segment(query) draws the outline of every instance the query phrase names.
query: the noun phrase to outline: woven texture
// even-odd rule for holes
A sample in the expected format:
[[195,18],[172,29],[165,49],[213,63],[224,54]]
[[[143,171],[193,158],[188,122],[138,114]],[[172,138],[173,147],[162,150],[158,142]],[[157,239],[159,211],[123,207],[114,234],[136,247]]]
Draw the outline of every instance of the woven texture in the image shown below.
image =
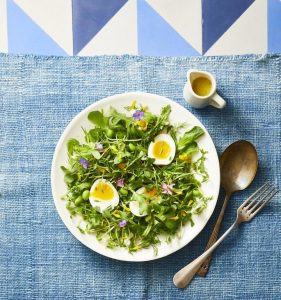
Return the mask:
[[[179,290],[173,286],[172,277],[175,272],[196,257],[203,251],[224,197],[221,192],[215,212],[205,228],[188,246],[165,258],[145,263],[119,262],[92,252],[75,239],[66,228],[56,212],[51,193],[50,180],[51,161],[55,146],[62,132],[71,119],[81,110],[95,101],[112,94],[139,90],[166,96],[185,106],[203,122],[213,139],[219,153],[236,139],[247,139],[257,147],[259,158],[259,169],[255,181],[247,190],[234,195],[227,210],[223,226],[223,231],[234,221],[236,209],[244,199],[266,180],[280,185],[280,129],[281,104],[280,75],[281,59],[278,55],[262,57],[250,56],[186,58],[159,58],[127,56],[116,56],[84,58],[72,57],[67,58],[0,55],[0,135],[0,194],[0,299],[244,299],[280,299],[281,269],[280,246],[281,242],[280,193],[252,223],[240,226],[221,246],[214,257],[210,272],[205,279],[197,277],[187,289]],[[187,70],[191,68],[202,69],[215,73],[220,94],[227,100],[227,107],[222,110],[211,108],[196,110],[189,107],[181,97]]]

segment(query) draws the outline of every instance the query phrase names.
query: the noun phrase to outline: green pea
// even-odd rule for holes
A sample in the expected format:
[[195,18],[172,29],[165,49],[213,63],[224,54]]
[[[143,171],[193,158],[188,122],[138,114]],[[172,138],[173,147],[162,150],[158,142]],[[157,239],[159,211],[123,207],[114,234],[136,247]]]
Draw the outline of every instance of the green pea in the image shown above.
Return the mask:
[[88,200],[90,195],[90,191],[88,190],[84,190],[84,193],[83,191],[82,196],[83,200]]
[[112,145],[111,148],[112,152],[116,154],[119,152],[116,146],[114,145]]
[[75,201],[75,204],[76,206],[80,205],[83,200],[81,196],[78,196]]
[[136,148],[134,144],[130,143],[129,144],[128,146],[130,151],[134,151]]
[[197,189],[193,190],[192,194],[193,192],[193,196],[196,196],[194,197],[199,196],[201,195],[201,192],[198,190]]
[[122,188],[118,191],[123,195],[126,196],[128,194],[128,190],[124,188]]
[[106,134],[106,136],[110,138],[114,137],[114,131],[110,129],[107,129]]

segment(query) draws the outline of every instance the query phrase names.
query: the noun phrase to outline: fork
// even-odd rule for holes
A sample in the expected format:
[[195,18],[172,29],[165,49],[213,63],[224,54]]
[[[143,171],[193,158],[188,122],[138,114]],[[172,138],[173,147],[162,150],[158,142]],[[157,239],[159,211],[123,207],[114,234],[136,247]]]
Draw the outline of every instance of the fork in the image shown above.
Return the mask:
[[176,273],[173,278],[173,282],[177,288],[184,288],[190,283],[194,276],[201,266],[204,261],[219,245],[229,234],[234,228],[238,227],[239,224],[243,222],[248,222],[252,220],[262,209],[273,197],[279,190],[271,184],[267,182],[262,186],[255,192],[238,208],[237,212],[237,216],[235,221],[231,227],[225,232],[217,242],[200,256]]

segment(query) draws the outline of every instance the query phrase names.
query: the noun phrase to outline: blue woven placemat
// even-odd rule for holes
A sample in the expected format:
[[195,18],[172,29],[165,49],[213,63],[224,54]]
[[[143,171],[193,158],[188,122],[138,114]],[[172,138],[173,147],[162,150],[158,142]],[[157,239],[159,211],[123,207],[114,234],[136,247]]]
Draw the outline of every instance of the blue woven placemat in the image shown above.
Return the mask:
[[[219,153],[232,142],[239,139],[246,139],[256,145],[260,160],[257,177],[249,189],[233,196],[226,213],[223,231],[227,228],[235,218],[235,210],[244,199],[266,180],[280,185],[280,154],[281,78],[280,74],[281,62],[279,55],[261,57],[253,56],[182,58],[159,58],[128,56],[114,56],[85,58],[73,57],[68,58],[0,55],[0,122],[1,126],[0,155],[0,299],[243,299],[280,299],[281,269],[280,246],[281,242],[280,195],[251,223],[241,227],[221,245],[214,258],[210,272],[205,279],[197,277],[186,290],[178,290],[173,286],[172,277],[176,271],[201,253],[205,246],[222,199],[222,193],[215,213],[201,234],[185,248],[165,258],[145,263],[131,263],[115,261],[95,253],[84,246],[70,234],[60,219],[55,209],[50,188],[50,167],[55,146],[64,128],[78,112],[93,102],[109,95],[136,90],[160,94],[173,99],[187,108],[201,120],[211,134]],[[191,68],[207,70],[216,75],[220,94],[227,100],[227,107],[221,111],[211,108],[200,110],[191,109],[183,100],[182,91],[186,78],[186,71]]]

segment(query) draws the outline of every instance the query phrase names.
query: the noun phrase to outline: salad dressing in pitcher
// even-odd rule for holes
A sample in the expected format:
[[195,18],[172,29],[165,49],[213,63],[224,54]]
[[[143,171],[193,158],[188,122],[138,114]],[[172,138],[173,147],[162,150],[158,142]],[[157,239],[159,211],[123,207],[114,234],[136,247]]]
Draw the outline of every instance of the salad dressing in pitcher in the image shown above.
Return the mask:
[[201,71],[192,69],[187,72],[187,81],[184,86],[183,95],[186,101],[191,105],[196,108],[202,108],[211,105],[217,108],[223,108],[226,104],[225,100],[216,92],[216,81],[214,77],[211,73],[205,71]]
[[199,96],[208,96],[210,93],[212,89],[212,84],[210,80],[208,78],[204,77],[197,77],[192,83],[192,88],[195,94],[196,94]]

